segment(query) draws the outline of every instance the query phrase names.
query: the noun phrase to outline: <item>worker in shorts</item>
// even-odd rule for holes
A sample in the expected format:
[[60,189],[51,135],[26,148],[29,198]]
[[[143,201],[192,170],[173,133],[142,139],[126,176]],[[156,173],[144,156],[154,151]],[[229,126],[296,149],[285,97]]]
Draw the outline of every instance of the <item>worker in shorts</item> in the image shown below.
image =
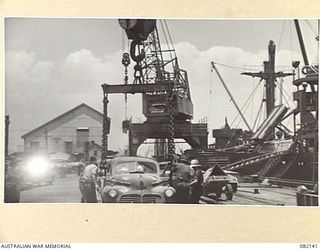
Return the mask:
[[190,203],[190,199],[189,184],[191,181],[193,174],[193,173],[188,165],[182,162],[179,162],[174,164],[174,171],[175,169],[173,176],[175,177],[173,180],[172,186],[174,187],[176,191],[176,196],[175,194],[176,199],[175,202],[178,203],[186,203],[184,204]]
[[89,165],[86,166],[83,172],[82,176],[79,181],[79,187],[82,195],[81,202],[84,203],[97,203],[97,197],[96,192],[98,191],[99,193],[100,188],[97,182],[98,167],[96,162],[96,158],[94,157],[90,157],[90,161]]
[[193,204],[198,204],[201,196],[203,193],[203,188],[202,183],[203,185],[203,180],[202,165],[200,165],[198,160],[197,159],[193,159],[195,160],[192,160],[190,166],[194,171],[192,181],[189,185],[190,187],[190,202]]

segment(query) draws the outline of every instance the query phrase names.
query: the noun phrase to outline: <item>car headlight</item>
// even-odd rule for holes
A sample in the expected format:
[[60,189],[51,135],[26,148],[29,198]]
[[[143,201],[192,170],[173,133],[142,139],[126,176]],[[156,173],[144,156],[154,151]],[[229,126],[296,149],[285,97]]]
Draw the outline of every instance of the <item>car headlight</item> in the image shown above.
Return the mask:
[[50,165],[47,159],[43,157],[34,157],[27,162],[26,167],[27,172],[32,176],[37,177],[37,176],[41,176],[48,172]]
[[108,192],[109,196],[113,198],[117,196],[117,194],[118,194],[116,190],[113,189]]
[[165,195],[165,196],[169,198],[173,196],[174,195],[174,191],[171,189],[167,189],[167,191],[166,189],[164,193]]

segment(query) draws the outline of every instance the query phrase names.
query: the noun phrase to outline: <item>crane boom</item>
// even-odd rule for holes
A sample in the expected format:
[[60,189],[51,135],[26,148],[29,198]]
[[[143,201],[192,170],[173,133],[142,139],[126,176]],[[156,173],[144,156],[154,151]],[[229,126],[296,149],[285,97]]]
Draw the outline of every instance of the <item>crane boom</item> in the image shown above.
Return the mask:
[[250,132],[251,130],[252,132],[252,130],[249,124],[245,118],[242,112],[241,111],[241,110],[234,99],[230,91],[224,81],[218,70],[215,65],[213,61],[212,63],[211,61],[212,67],[216,72],[219,78],[227,92],[230,98],[234,104],[239,113],[246,125]]

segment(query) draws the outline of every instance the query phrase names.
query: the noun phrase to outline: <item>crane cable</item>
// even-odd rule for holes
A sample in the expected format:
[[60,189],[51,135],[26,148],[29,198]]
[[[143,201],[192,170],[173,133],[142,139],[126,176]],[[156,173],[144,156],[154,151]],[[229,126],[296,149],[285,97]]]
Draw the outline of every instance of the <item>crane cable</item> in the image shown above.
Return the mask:
[[292,44],[293,46],[292,42],[293,38],[292,40],[292,24],[290,21],[290,53],[291,61],[293,61],[293,54],[292,56],[293,53],[292,52],[293,48]]
[[[249,106],[250,101],[253,97],[256,91],[260,85],[262,81],[261,79],[258,84],[255,87],[247,99],[244,105],[242,106],[241,111],[243,111],[243,114],[244,116]],[[236,134],[236,130],[234,130],[232,134],[228,140],[228,142],[230,142],[232,138],[233,139]],[[239,112],[232,122],[230,126],[232,129],[233,125],[239,116]],[[240,124],[241,120],[240,120],[238,124],[237,123],[236,128],[238,128]],[[245,107],[245,111],[244,109]]]
[[164,25],[162,21],[161,19],[160,22],[163,34],[167,45],[171,61],[173,59],[172,54],[172,50],[170,46],[170,45],[166,32]]
[[317,32],[315,30],[309,22],[309,20],[304,20],[306,24],[307,24],[314,34],[314,35],[318,36]]
[[[285,88],[282,87],[283,94],[284,92],[287,97],[286,99],[284,95],[283,97],[290,110],[292,111],[292,109],[288,102],[288,99],[291,100],[293,105],[294,105],[294,103],[291,99],[291,97],[285,89]],[[280,89],[281,87],[278,81],[279,80],[275,80],[275,82],[278,88]]]
[[[284,97],[284,99],[290,111],[293,111],[288,102],[287,98]],[[291,98],[288,94],[284,88],[282,88],[284,93],[286,94],[289,100],[291,100]],[[278,81],[276,80],[275,82],[278,87],[279,89],[280,87],[280,85]],[[283,126],[288,127],[289,122],[290,120],[288,119],[286,123],[287,124]]]
[[209,94],[209,98],[208,113],[208,121],[212,120],[211,119],[211,108],[212,100],[213,84],[212,74],[213,70],[211,66],[210,68],[210,79]]
[[[262,96],[260,106],[255,120],[253,128],[257,124],[259,124],[261,116],[262,116],[262,114],[261,110],[263,106],[264,100],[265,99],[264,96],[264,89],[262,89]],[[253,96],[260,85],[262,83],[263,79],[260,79],[259,82],[253,91],[251,95],[252,95],[252,99],[253,97]],[[249,106],[248,105],[244,111],[244,115],[245,114]],[[239,127],[241,120],[240,120],[236,127]],[[259,116],[259,120],[258,118]],[[253,129],[254,131],[254,128]]]
[[285,29],[286,24],[286,20],[283,21],[282,30],[281,31],[279,40],[278,44],[279,45],[277,46],[279,50],[281,43]]
[[[214,62],[217,66],[218,65],[226,67],[240,71],[247,70],[260,72],[258,70],[254,69],[246,68],[237,66],[231,65],[226,64],[218,63],[216,61]],[[260,65],[259,67],[261,67]]]
[[175,59],[177,57],[176,54],[176,52],[174,48],[174,44],[170,33],[169,30],[166,20],[164,20],[164,25],[165,23],[166,30],[168,34],[169,40],[171,44]]
[[264,112],[262,111],[263,107],[263,105],[265,102],[265,92],[263,88],[262,91],[262,96],[259,108],[257,114],[257,115],[254,122],[253,129],[254,130],[256,128],[258,128],[258,124],[260,124],[261,117],[263,117]]
[[259,107],[257,115],[254,122],[253,129],[254,131],[256,127],[258,121],[260,121],[260,119],[259,119],[261,116],[261,112],[263,105],[264,102],[263,99],[262,99]]
[[265,101],[265,93],[264,88],[262,88],[262,92],[260,100],[261,100],[259,109],[253,125],[254,126],[253,130],[260,122],[260,120],[263,115],[263,113],[264,113],[262,109],[263,107],[263,105]]
[[[255,87],[249,96],[244,104],[241,108],[241,111],[244,111],[244,114],[249,106],[248,104],[249,104],[256,91],[260,85],[262,81],[261,79],[258,84]],[[238,118],[239,116],[239,112],[236,117],[235,117],[231,123],[231,128],[235,122]]]
[[[174,62],[177,64],[173,64],[174,70],[173,68],[174,72],[176,71],[176,67],[179,68],[177,55],[176,54],[176,50],[175,50],[173,41],[170,33],[169,30],[166,20],[164,20],[164,25],[165,23],[166,30],[168,34],[169,40],[171,44],[172,48],[173,52],[172,50],[174,56],[172,59],[171,53],[171,49],[170,51],[171,61],[174,58]],[[176,76],[175,74],[175,78],[178,77],[180,76]]]
[[[309,20],[304,20],[305,22],[316,37],[316,40],[319,40],[319,35],[312,25],[310,24]],[[317,54],[313,60],[313,64],[315,62],[318,62],[318,56]],[[314,70],[314,68],[312,68],[311,64],[310,67],[311,68]],[[316,73],[318,73],[317,71]]]

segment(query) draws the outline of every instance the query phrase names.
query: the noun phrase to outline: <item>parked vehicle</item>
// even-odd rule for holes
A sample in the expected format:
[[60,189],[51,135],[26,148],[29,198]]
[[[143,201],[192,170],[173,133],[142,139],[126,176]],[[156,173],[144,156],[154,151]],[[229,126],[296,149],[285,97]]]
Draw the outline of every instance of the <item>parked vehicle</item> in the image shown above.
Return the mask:
[[159,164],[155,161],[151,159],[142,157],[116,157],[108,161],[108,164],[106,174],[101,179],[103,188],[101,192],[102,202],[105,203],[170,203],[174,201],[176,191],[175,189],[165,184],[163,180],[160,177],[160,171]]
[[237,191],[238,181],[236,177],[232,175],[226,173],[218,166],[214,166],[205,171],[204,176],[203,188],[204,194],[205,195],[215,194],[217,196],[216,197],[220,198],[223,192],[228,200],[232,200],[234,192],[236,192]]
[[231,171],[228,171],[224,170],[224,173],[227,174],[228,178],[229,178],[229,182],[231,185],[233,189],[233,192],[236,193],[238,189],[238,187],[239,181],[237,176],[239,176],[239,173]]
[[43,155],[31,155],[22,161],[20,166],[19,166],[23,180],[23,184],[25,187],[29,186],[38,185],[49,184],[53,184],[55,178],[55,174],[56,174],[54,166],[50,160],[49,159],[49,158]]

